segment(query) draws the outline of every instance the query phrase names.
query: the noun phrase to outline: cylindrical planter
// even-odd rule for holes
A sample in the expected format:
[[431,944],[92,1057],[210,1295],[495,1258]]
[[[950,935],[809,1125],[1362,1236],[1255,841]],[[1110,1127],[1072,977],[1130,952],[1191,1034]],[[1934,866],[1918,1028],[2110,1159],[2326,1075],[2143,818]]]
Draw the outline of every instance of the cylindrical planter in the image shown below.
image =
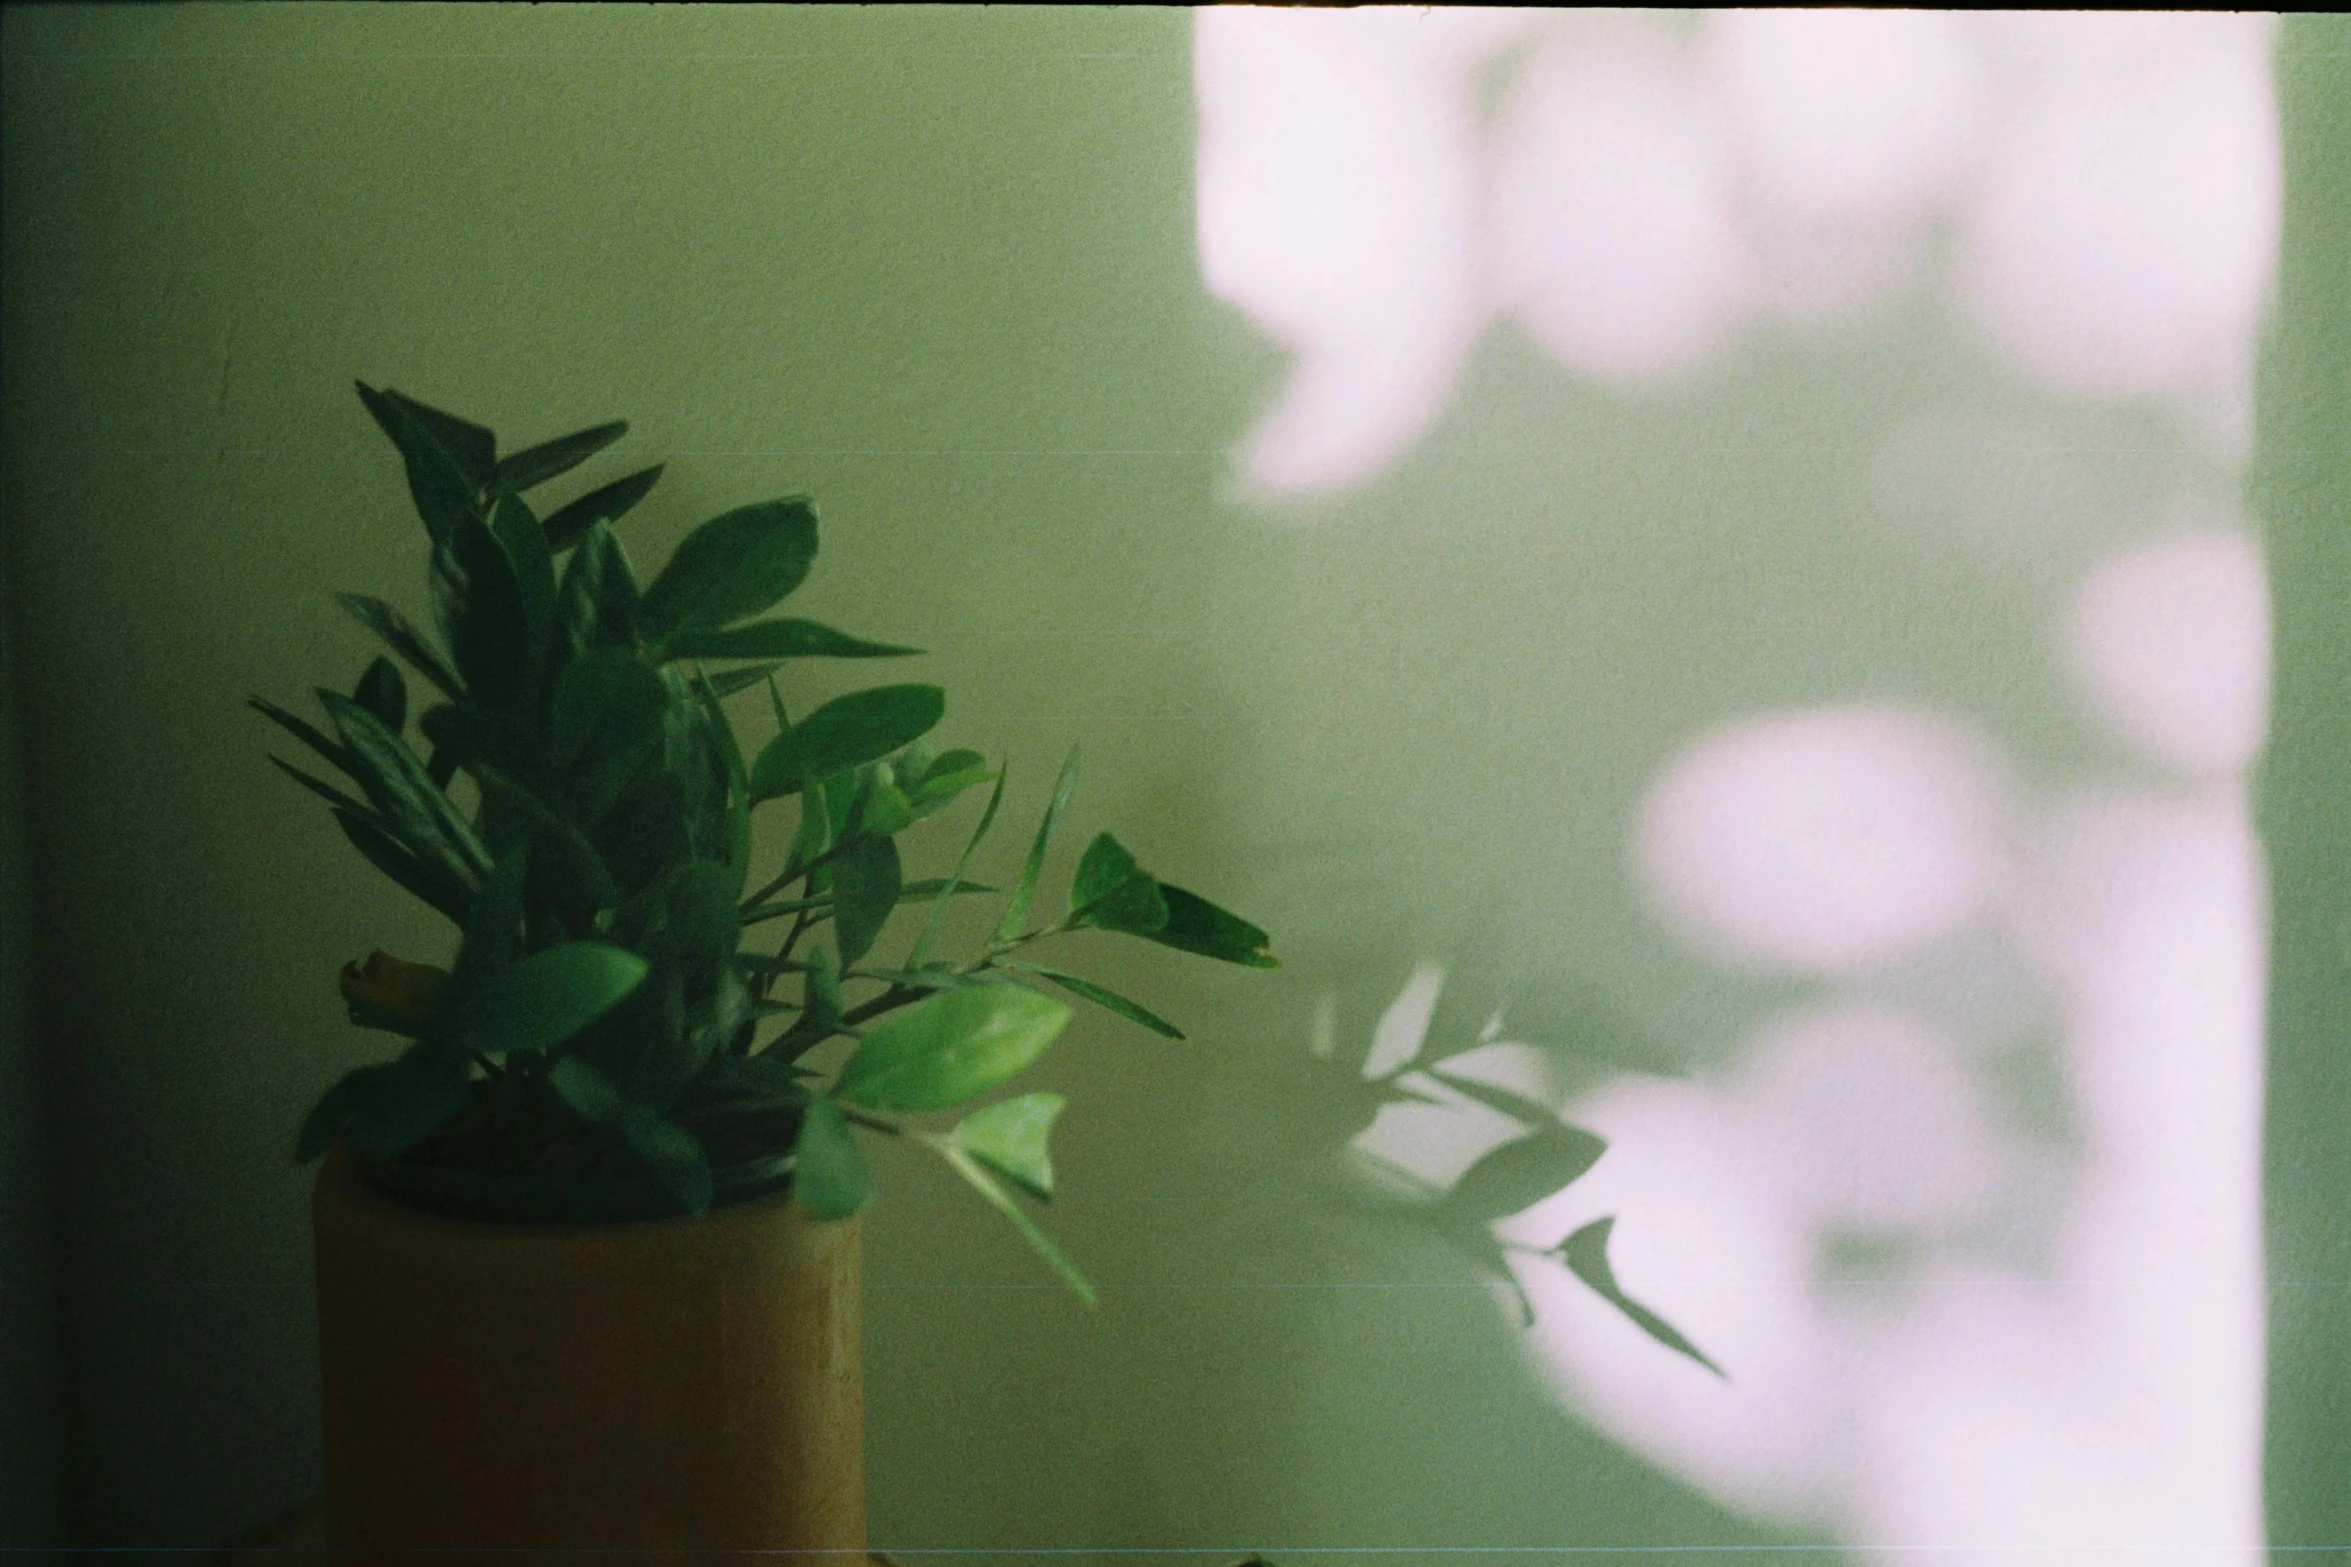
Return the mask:
[[340,1146],[321,1165],[314,1198],[329,1544],[352,1566],[409,1559],[522,1567],[536,1550],[576,1567],[582,1550],[627,1551],[633,1563],[688,1561],[704,1550],[864,1552],[859,1220],[816,1224],[781,1193],[688,1217],[571,1228],[476,1222],[424,1213],[376,1193]]

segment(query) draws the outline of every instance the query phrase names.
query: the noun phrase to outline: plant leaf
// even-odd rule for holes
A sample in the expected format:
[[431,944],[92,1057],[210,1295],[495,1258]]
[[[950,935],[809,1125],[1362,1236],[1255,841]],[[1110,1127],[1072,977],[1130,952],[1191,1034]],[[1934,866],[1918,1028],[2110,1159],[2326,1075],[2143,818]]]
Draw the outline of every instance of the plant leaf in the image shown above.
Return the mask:
[[937,1139],[934,1144],[953,1168],[992,1205],[1005,1215],[1089,1309],[1098,1304],[1091,1285],[1047,1234],[1026,1214],[972,1154],[947,1139]]
[[490,856],[440,788],[434,784],[404,742],[384,728],[371,712],[334,692],[318,693],[353,759],[361,764],[356,779],[378,812],[406,841],[411,850],[442,860],[461,882],[468,884],[489,870]]
[[820,1094],[808,1099],[795,1148],[794,1195],[801,1208],[819,1221],[832,1222],[848,1218],[865,1205],[872,1193],[872,1176],[846,1119],[833,1100]]
[[1056,1093],[1037,1092],[1008,1099],[965,1116],[949,1134],[954,1143],[1039,1199],[1050,1199],[1053,1181],[1047,1142],[1050,1125],[1065,1105],[1064,1097]]
[[806,576],[817,549],[817,519],[812,503],[802,496],[764,502],[726,512],[695,529],[680,544],[665,569],[646,590],[637,615],[641,633],[658,643],[681,629],[725,626],[766,609],[798,587]]
[[248,705],[273,721],[356,781],[361,781],[363,764],[354,756],[348,746],[327,737],[305,720],[258,696],[248,696]]
[[510,488],[499,488],[485,523],[504,556],[520,601],[529,660],[543,661],[552,640],[557,587],[552,558],[541,525],[525,503]]
[[557,679],[550,717],[550,743],[554,761],[561,766],[628,753],[658,742],[671,693],[655,669],[626,647],[599,647],[574,659]]
[[330,1086],[307,1115],[297,1139],[295,1158],[298,1163],[308,1163],[328,1151],[358,1108],[369,1098],[372,1087],[390,1068],[390,1063],[373,1063],[353,1069]]
[[346,836],[367,859],[391,879],[462,928],[469,920],[473,890],[438,861],[423,859],[384,829],[371,811],[365,818],[339,806],[333,814]]
[[1269,949],[1270,938],[1265,931],[1182,888],[1161,881],[1157,885],[1169,911],[1165,926],[1155,931],[1137,933],[1159,944],[1246,967],[1273,968],[1281,966]]
[[735,694],[768,679],[781,665],[781,661],[771,661],[763,664],[726,670],[708,676],[713,691],[722,698]]
[[365,595],[338,593],[336,601],[453,701],[463,696],[461,681],[411,623],[383,600]]
[[1136,1003],[1104,987],[1075,975],[1049,968],[1017,962],[1001,961],[998,966],[1035,974],[1080,997],[1115,1013],[1167,1038],[1182,1040],[1186,1037],[1170,1023]]
[[663,641],[661,657],[664,661],[682,658],[734,658],[787,659],[812,657],[861,658],[908,656],[923,653],[922,649],[864,641],[804,619],[771,619],[728,628],[705,627],[680,629]]
[[1559,1192],[1583,1176],[1606,1150],[1605,1140],[1581,1129],[1553,1122],[1496,1147],[1472,1164],[1444,1194],[1442,1205],[1471,1224],[1485,1224],[1519,1212]]
[[1069,1009],[1050,998],[1015,985],[988,985],[941,992],[904,1010],[868,1034],[842,1070],[834,1091],[842,1100],[884,1110],[942,1109],[960,1104],[1000,1084],[1040,1056],[1067,1023]]
[[908,683],[853,692],[826,703],[769,742],[752,767],[751,780],[753,798],[762,800],[796,793],[809,777],[823,777],[879,759],[934,728],[944,714],[945,694],[942,687]]
[[976,851],[994,820],[1004,794],[1006,769],[1000,768],[989,800],[951,875],[947,880],[921,935],[903,965],[911,970],[920,968],[942,925],[950,900],[963,886],[965,873]]
[[832,862],[835,908],[835,938],[844,968],[863,958],[898,903],[902,889],[902,870],[897,845],[890,837],[860,834]]
[[373,809],[344,792],[289,764],[271,754],[267,759],[296,781],[333,805],[375,822],[380,826],[380,821]]
[[639,592],[623,546],[609,528],[600,522],[592,526],[566,566],[556,597],[554,650],[556,667],[601,648],[634,649],[634,612]]
[[595,523],[615,523],[650,492],[664,470],[659,464],[598,488],[556,510],[543,521],[550,549],[558,554],[581,542]]
[[433,550],[429,583],[442,633],[469,694],[479,703],[503,709],[515,709],[524,691],[530,663],[530,626],[522,589],[505,548],[486,522],[470,512],[455,522]]
[[524,912],[524,889],[528,868],[527,844],[504,855],[481,882],[453,964],[451,978],[445,994],[447,1010],[454,1020],[469,1011],[474,991],[494,975],[513,966]]
[[449,1120],[463,1106],[470,1072],[467,1058],[435,1040],[425,1040],[411,1046],[355,1092],[349,1131],[355,1139],[383,1153],[398,1153],[415,1144]]
[[1131,854],[1105,831],[1089,847],[1074,878],[1069,911],[1064,923],[1072,927],[1091,927],[1147,936],[1163,931],[1169,921],[1169,907],[1154,878],[1139,868]]
[[397,667],[387,658],[378,655],[369,665],[355,688],[354,700],[377,716],[387,730],[397,735],[404,727],[407,708],[405,684]]
[[597,941],[574,941],[535,954],[490,975],[467,996],[461,1014],[452,1021],[470,1050],[494,1054],[547,1049],[572,1037],[629,995],[643,981],[649,966],[644,958],[621,948]]
[[599,1125],[617,1125],[626,1112],[626,1105],[617,1088],[602,1071],[579,1055],[564,1055],[554,1060],[548,1070],[548,1081],[562,1100],[582,1118]]
[[619,1124],[624,1137],[660,1183],[691,1216],[700,1217],[708,1211],[714,1192],[714,1181],[707,1154],[699,1140],[678,1124],[648,1111],[625,1115]]
[[445,540],[462,519],[474,516],[476,497],[494,469],[494,439],[488,431],[393,393],[354,383],[364,405],[401,454],[414,504],[436,546]]
[[624,437],[628,429],[626,422],[613,422],[586,429],[531,447],[496,461],[495,480],[519,493],[571,470]]
[[803,1000],[804,1025],[821,1039],[838,1030],[842,1022],[844,1006],[839,973],[831,954],[820,946],[814,946],[811,951],[804,981]]
[[1554,1251],[1576,1276],[1657,1342],[1691,1359],[1728,1381],[1727,1373],[1663,1318],[1625,1293],[1616,1280],[1605,1249],[1615,1220],[1611,1215],[1591,1222],[1571,1234]]
[[996,931],[996,940],[1009,941],[1018,937],[1027,918],[1052,834],[1074,791],[1080,748],[1073,746],[1062,768],[1053,796],[1041,820],[1021,876]]

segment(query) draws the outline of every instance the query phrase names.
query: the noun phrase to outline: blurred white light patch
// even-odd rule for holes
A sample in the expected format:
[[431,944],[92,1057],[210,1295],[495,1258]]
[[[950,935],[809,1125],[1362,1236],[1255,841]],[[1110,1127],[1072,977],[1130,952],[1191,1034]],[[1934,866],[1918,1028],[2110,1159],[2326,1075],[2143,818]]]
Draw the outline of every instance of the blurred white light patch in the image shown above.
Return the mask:
[[1468,68],[1524,20],[1508,11],[1307,11],[1212,6],[1195,19],[1195,68],[1199,114],[1196,220],[1205,285],[1294,355],[1281,400],[1252,433],[1240,461],[1246,482],[1264,493],[1306,495],[1357,485],[1411,447],[1447,407],[1484,318],[1471,242],[1479,150]]
[[1930,11],[1728,10],[1708,14],[1706,45],[1740,164],[1754,182],[1757,202],[1818,216],[1886,221],[1910,218],[1949,196],[1976,156],[1987,88],[1983,44],[1974,20]]
[[1997,752],[1961,724],[1932,714],[1885,705],[1851,705],[1739,719],[1701,738],[1666,769],[1642,806],[1634,844],[1635,876],[1666,923],[1703,950],[1736,964],[1832,973],[1895,954],[1958,929],[1982,909],[2000,868],[2006,787]]
[[2065,666],[2107,724],[2151,761],[2185,773],[2208,776],[2239,773],[2251,765],[2267,727],[2270,602],[2265,570],[2253,540],[2240,533],[2211,531],[2163,540],[2103,562],[2080,584],[2064,628]]
[[1964,307],[1983,333],[2027,375],[2060,391],[2096,397],[2141,397],[2225,388],[2242,397],[2260,310],[2274,265],[2282,177],[2266,45],[2273,19],[2251,15],[2137,16],[2117,13],[2091,18],[2011,17],[1995,33],[2019,83],[1993,137],[1980,198],[1964,215],[1958,289]]
[[1594,381],[1631,388],[1673,382],[1697,368],[1736,323],[1745,298],[1745,261],[1728,189],[1715,110],[1694,74],[1667,49],[1626,38],[1578,45],[1549,44],[1524,68],[1496,127],[1492,167],[1497,297],[1539,345],[1565,367]]

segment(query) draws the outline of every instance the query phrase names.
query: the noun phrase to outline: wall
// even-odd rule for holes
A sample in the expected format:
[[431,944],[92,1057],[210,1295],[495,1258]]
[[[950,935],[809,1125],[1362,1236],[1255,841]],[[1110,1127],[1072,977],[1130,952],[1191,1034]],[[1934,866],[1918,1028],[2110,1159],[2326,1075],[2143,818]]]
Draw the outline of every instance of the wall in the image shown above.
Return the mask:
[[[2097,903],[1979,900],[1853,962],[1749,963],[1658,881],[1638,833],[1700,740],[1750,716],[1861,703],[1929,713],[1926,772],[1982,780],[1993,858],[2044,891],[2133,885],[2073,866],[2084,799],[2216,804],[2222,897],[2202,899],[2223,955],[2259,952],[2242,860],[2242,757],[2179,765],[2114,719],[2062,653],[2099,567],[2187,532],[2261,578],[2236,509],[2243,429],[2153,391],[2066,388],[1944,298],[1949,217],[1928,221],[1921,278],[1832,331],[1785,299],[1653,388],[1579,370],[1572,309],[1469,330],[1420,424],[1310,495],[1248,469],[1313,327],[1200,248],[1194,21],[1172,10],[248,6],[5,13],[5,481],[68,1364],[66,1515],[80,1544],[196,1546],[276,1511],[317,1483],[305,1178],[286,1155],[309,1099],[374,1047],[342,1021],[332,973],[372,947],[432,958],[447,945],[264,760],[272,732],[241,700],[349,683],[370,653],[330,594],[360,588],[421,605],[422,538],[350,379],[390,384],[527,440],[616,416],[666,479],[625,528],[640,563],[728,504],[807,490],[826,527],[808,614],[932,651],[918,672],[951,690],[946,738],[1009,753],[1012,821],[1031,820],[1070,741],[1088,745],[1072,838],[1114,824],[1147,863],[1268,925],[1285,969],[1211,973],[1112,947],[1099,972],[1188,1028],[1179,1045],[1086,1017],[1034,1078],[1067,1093],[1053,1226],[1103,1291],[1089,1316],[938,1172],[887,1158],[869,1240],[869,1462],[876,1543],[972,1551],[1774,1545],[1798,1561],[1913,1518],[1807,1433],[1768,1358],[1790,1322],[1845,1358],[1874,1311],[1915,1339],[1950,1258],[2049,1286],[2065,1216],[2026,1197],[2097,1190],[2099,1087],[2135,1079],[2086,1039],[2067,936]],[[1915,1018],[1994,1129],[1999,1201],[1850,1270],[1808,1229],[1784,1259],[1736,1252],[1713,1192],[1780,1191],[1796,1156],[1765,1138],[1691,1178],[1685,1152],[1717,1125],[1615,1075],[1627,1058],[1691,1072],[1669,1092],[1753,1097],[1781,1024],[1862,1006]],[[1540,1058],[1552,1101],[1612,1123],[1623,1272],[1733,1365],[1727,1391],[1540,1275],[1541,1332],[1522,1332],[1481,1244],[1364,1207],[1343,1150],[1370,1145],[1441,1187],[1469,1148],[1460,1118],[1374,1126],[1363,1070],[1472,1045],[1498,1008]],[[2188,1161],[2215,1235],[2251,1234],[2252,1177]],[[2249,1087],[2257,1025],[2228,1014],[2182,1049]],[[2238,1441],[2214,1490],[2223,1536],[2245,1539],[2258,1455]],[[1872,1090],[1832,1085],[1786,1124],[1878,1124]],[[1703,30],[1633,17],[1627,80]],[[1470,81],[1489,135],[1526,48]],[[2259,1300],[2255,1257],[2204,1268],[2223,1303]],[[2147,1363],[2159,1430],[2181,1386]],[[1912,1423],[1921,1468],[1954,1437]]]

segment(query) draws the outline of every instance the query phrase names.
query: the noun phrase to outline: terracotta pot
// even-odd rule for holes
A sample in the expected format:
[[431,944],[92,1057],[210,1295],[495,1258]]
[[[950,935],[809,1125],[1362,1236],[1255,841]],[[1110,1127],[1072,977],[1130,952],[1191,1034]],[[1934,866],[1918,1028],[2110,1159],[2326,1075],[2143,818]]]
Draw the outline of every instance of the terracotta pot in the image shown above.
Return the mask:
[[859,1220],[819,1225],[779,1194],[688,1217],[569,1229],[476,1222],[423,1213],[377,1194],[342,1147],[323,1162],[314,1195],[329,1544],[353,1566],[418,1558],[446,1567],[473,1560],[513,1567],[544,1559],[577,1567],[579,1550],[628,1550],[634,1562],[683,1561],[702,1550],[864,1551]]

